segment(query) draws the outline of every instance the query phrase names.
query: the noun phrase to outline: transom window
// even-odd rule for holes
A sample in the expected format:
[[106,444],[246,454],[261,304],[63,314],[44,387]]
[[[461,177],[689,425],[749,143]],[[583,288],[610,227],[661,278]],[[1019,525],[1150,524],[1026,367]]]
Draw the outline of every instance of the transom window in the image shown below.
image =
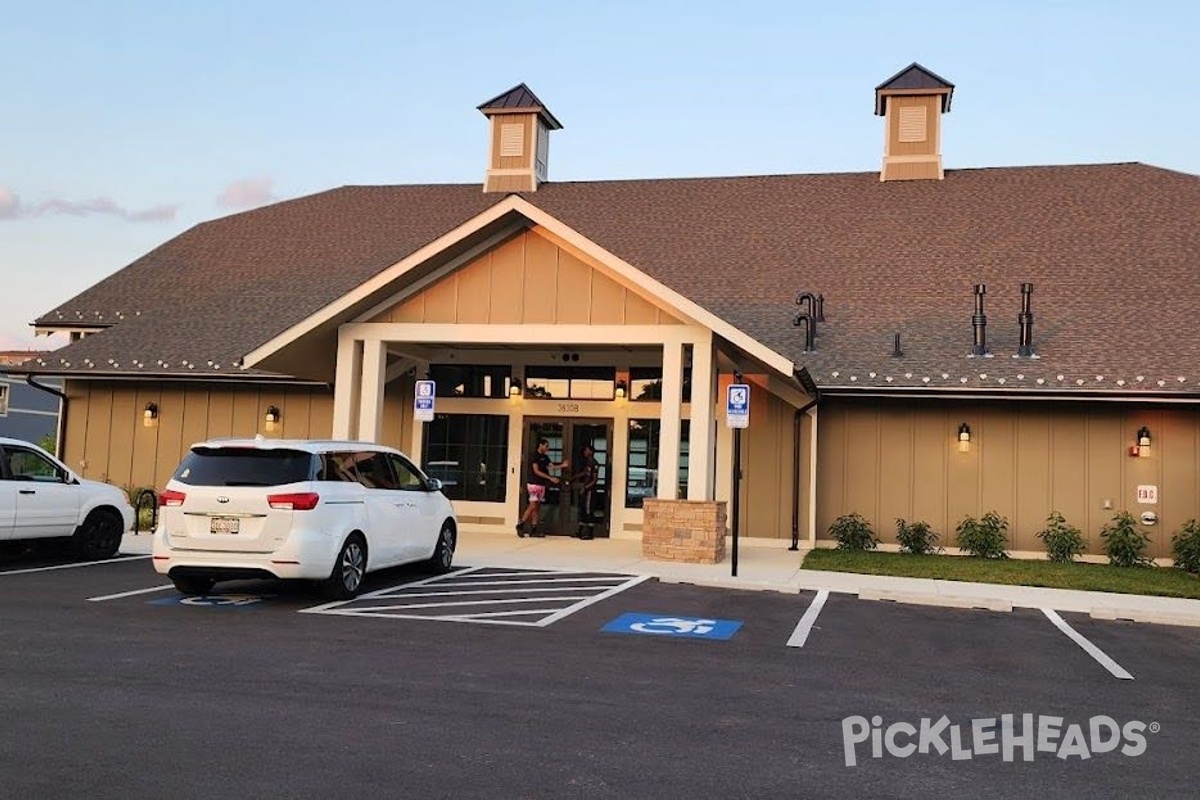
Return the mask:
[[615,398],[616,372],[614,367],[531,366],[530,366],[525,369],[525,394],[526,398],[601,400],[611,400]]

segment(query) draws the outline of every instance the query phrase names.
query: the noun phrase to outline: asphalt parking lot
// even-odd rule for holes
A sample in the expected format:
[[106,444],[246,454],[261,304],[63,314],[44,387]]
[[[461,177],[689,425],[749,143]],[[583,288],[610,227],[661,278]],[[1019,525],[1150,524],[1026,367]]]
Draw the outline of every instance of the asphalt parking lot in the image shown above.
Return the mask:
[[[665,584],[632,576],[476,566],[439,577],[404,569],[371,576],[363,597],[328,605],[308,587],[249,581],[218,585],[218,595],[184,601],[143,557],[77,566],[51,552],[0,557],[0,605],[6,618],[0,685],[7,717],[0,756],[7,797],[319,797],[361,795],[436,797],[804,797],[1063,797],[1194,796],[1190,765],[1200,724],[1193,685],[1200,672],[1200,638],[1194,629],[1096,620],[1064,613],[1063,621],[1125,675],[1120,675],[1035,609],[1000,612],[895,605],[805,592],[800,596]],[[1004,751],[1004,714],[1015,720]]]

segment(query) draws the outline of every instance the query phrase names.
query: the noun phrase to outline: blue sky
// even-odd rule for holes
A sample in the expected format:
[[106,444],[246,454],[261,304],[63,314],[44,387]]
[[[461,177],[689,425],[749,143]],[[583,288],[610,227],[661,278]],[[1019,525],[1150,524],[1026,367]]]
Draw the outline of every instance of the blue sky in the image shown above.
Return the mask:
[[482,182],[486,155],[486,122],[475,106],[523,80],[565,125],[551,140],[550,180],[859,171],[879,169],[883,122],[872,114],[874,86],[915,60],[956,84],[953,108],[943,127],[943,155],[946,168],[1134,161],[1200,174],[1200,112],[1195,99],[1200,73],[1194,38],[1200,27],[1200,6],[1182,3],[1057,0],[995,4],[847,2],[831,6],[788,2],[441,2],[239,2],[167,3],[129,0],[21,3],[2,0],[0,94],[0,349],[58,344],[33,337],[27,323],[196,223],[268,202],[349,184]]

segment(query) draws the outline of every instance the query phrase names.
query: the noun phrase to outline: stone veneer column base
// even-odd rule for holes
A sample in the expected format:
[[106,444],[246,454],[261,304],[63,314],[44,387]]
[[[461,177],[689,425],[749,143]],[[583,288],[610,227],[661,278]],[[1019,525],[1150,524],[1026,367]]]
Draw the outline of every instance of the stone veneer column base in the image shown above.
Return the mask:
[[650,559],[692,563],[716,564],[724,561],[727,514],[725,501],[701,501],[646,499],[643,506],[644,513],[642,539],[643,556]]

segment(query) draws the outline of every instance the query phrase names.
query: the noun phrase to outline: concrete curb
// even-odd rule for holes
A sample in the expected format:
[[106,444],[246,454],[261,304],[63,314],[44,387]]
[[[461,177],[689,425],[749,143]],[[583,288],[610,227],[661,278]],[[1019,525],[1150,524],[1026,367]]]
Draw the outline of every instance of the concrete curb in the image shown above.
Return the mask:
[[863,589],[858,594],[859,599],[871,601],[894,602],[908,604],[985,610],[1009,613],[1013,610],[1012,602],[997,598],[944,595],[938,594],[934,595],[874,589]]

